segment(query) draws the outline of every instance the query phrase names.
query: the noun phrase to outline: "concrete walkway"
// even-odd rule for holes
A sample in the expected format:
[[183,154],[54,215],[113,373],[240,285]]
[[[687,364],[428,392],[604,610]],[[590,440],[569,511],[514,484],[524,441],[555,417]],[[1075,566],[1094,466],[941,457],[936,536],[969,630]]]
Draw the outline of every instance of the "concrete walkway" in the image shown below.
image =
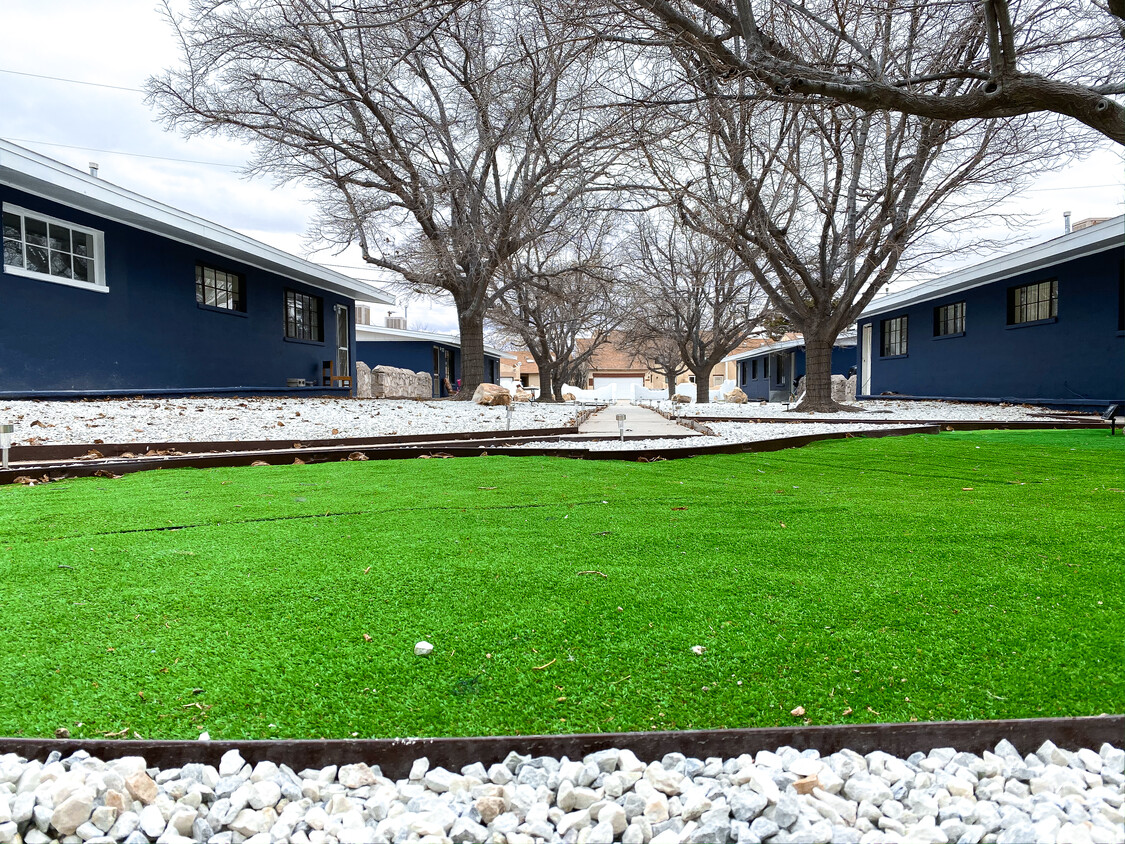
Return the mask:
[[579,428],[580,435],[619,436],[618,422],[616,418],[618,414],[625,414],[625,438],[660,438],[701,436],[698,432],[677,424],[669,420],[652,410],[626,403],[612,405],[590,416]]

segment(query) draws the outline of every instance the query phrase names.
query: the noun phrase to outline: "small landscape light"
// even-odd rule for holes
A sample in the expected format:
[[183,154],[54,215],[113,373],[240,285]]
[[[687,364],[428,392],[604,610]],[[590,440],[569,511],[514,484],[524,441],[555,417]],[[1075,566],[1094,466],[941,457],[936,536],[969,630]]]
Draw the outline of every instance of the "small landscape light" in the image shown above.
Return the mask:
[[620,440],[624,443],[625,424],[626,414],[621,413],[616,414],[616,419],[618,424],[620,436]]
[[12,434],[15,427],[11,424],[0,424],[0,453],[2,453],[2,457],[0,457],[0,463],[3,469],[9,469],[8,453],[11,443]]
[[506,406],[507,418],[507,429],[511,430],[514,411],[514,406],[511,402]]

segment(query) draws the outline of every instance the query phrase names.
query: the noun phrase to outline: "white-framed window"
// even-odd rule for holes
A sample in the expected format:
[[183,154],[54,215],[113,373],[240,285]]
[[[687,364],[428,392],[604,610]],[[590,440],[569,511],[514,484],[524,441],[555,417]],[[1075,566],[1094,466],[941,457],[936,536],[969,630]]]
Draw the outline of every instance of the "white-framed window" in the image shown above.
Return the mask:
[[4,272],[40,280],[108,293],[104,262],[104,234],[100,231],[75,224],[4,202],[3,207],[3,224]]

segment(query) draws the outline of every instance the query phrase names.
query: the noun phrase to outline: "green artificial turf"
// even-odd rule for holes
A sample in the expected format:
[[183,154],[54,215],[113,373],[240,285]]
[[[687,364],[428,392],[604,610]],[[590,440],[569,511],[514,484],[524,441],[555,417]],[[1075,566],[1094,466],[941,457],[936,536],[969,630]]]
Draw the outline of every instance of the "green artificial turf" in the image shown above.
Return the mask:
[[[765,726],[800,723],[789,711],[802,705],[811,724],[1082,715],[1125,711],[1122,596],[1125,437],[1082,431],[966,433],[834,441],[782,452],[642,464],[543,458],[487,457],[155,472],[0,490],[0,734],[45,736],[63,726],[77,736],[257,738],[512,734]],[[429,658],[411,653],[421,638],[436,646]]]

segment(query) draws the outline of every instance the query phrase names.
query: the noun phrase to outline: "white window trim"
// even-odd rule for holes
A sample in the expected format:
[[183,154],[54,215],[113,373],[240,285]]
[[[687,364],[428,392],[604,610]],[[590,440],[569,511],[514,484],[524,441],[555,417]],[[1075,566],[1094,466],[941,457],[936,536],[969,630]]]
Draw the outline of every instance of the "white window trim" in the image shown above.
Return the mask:
[[[8,203],[3,203],[1,211],[18,215],[25,219],[29,217],[50,224],[56,224],[89,235],[93,245],[93,254],[89,256],[94,275],[94,281],[84,281],[32,271],[25,268],[2,264],[3,273],[101,293],[109,293],[109,288],[106,282],[104,251],[104,232]],[[22,235],[26,238],[26,227]]]

